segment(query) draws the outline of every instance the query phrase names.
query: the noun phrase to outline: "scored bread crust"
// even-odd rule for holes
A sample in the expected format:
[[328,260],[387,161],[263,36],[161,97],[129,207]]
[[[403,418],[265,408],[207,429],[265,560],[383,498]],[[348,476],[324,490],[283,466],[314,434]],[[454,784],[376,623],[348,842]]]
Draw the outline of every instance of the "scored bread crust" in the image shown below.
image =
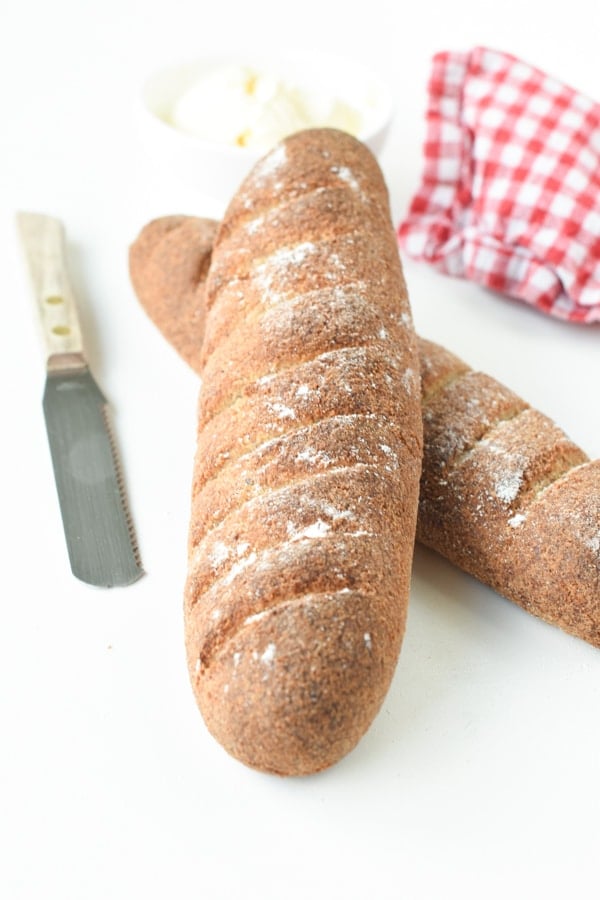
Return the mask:
[[488,375],[474,372],[453,354],[438,345],[420,339],[424,433],[424,454],[416,538],[533,614],[600,648],[600,460],[593,461],[552,421]]
[[[217,233],[206,281],[206,311],[189,537],[189,564],[185,595],[185,637],[190,677],[207,728],[231,754],[252,767],[281,774],[307,774],[326,768],[348,753],[368,729],[383,701],[396,666],[405,625],[415,533],[422,448],[422,427],[416,341],[383,178],[373,155],[358,141],[343,132],[318,128],[287,138],[255,167],[237,192]],[[194,226],[182,221],[170,224],[193,239]],[[182,259],[176,277],[187,274]]]
[[[423,409],[424,445],[417,531],[417,539],[534,615],[600,648],[600,461],[591,461],[558,427],[493,378],[473,371],[466,363],[441,346],[418,337]],[[178,289],[165,295],[160,281],[152,277],[152,258],[160,258],[164,279],[176,268],[164,252],[160,219],[146,225],[134,247],[144,238],[144,257],[136,254],[132,267],[132,281],[143,306],[166,337],[170,321],[177,321],[186,334],[190,353],[181,353],[194,370],[200,371],[204,333],[183,309]],[[188,251],[195,264],[210,258],[211,246],[198,243]],[[196,302],[206,303],[199,284]],[[280,452],[275,442],[271,452]]]

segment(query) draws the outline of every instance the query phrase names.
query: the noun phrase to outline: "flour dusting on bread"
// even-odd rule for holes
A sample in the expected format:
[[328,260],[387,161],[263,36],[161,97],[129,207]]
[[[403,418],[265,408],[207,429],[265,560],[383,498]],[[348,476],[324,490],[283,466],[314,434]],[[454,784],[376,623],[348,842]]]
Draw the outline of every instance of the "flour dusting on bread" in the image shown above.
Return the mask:
[[316,130],[291,137],[255,168],[232,201],[216,240],[206,287],[208,301],[189,541],[189,571],[186,589],[186,639],[192,683],[208,728],[234,756],[253,766],[275,772],[300,774],[326,768],[350,750],[369,726],[382,703],[395,668],[405,626],[417,505],[422,439],[416,341],[381,172],[368,149],[342,132]]

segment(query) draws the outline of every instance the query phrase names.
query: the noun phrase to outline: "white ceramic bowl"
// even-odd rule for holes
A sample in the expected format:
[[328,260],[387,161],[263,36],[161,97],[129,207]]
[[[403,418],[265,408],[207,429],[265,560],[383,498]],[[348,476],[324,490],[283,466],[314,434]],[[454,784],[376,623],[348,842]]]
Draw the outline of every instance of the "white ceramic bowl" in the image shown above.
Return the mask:
[[291,53],[277,58],[247,55],[243,58],[215,57],[165,67],[151,74],[143,84],[139,109],[140,135],[145,148],[170,175],[175,174],[189,185],[220,203],[226,204],[251,168],[267,151],[230,145],[196,137],[170,124],[169,118],[177,99],[200,78],[216,68],[228,65],[246,65],[259,71],[270,71],[310,89],[318,89],[355,107],[362,117],[362,126],[356,134],[376,155],[382,150],[391,120],[393,104],[391,90],[377,74],[360,64],[347,59],[316,53]]

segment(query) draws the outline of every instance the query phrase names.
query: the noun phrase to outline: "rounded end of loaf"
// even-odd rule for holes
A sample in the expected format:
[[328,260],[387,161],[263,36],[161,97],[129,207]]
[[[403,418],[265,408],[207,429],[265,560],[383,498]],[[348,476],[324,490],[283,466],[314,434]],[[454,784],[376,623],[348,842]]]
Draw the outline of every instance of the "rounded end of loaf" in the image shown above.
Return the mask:
[[337,594],[299,597],[249,618],[243,628],[214,654],[206,668],[201,668],[188,644],[188,656],[194,692],[208,730],[230,755],[252,768],[283,776],[311,775],[328,768],[348,754],[365,734],[380,708],[393,675],[404,628],[366,614],[363,596],[347,589]]
[[600,493],[598,489],[600,474],[600,459],[578,465],[541,492],[521,516],[522,522],[512,530],[515,550],[510,557],[520,562],[510,574],[517,600],[526,610],[600,649]]
[[[221,227],[217,242],[228,235],[242,221],[258,215],[271,207],[274,197],[284,197],[286,203],[293,200],[295,196],[339,184],[341,178],[353,190],[363,193],[365,203],[380,205],[389,217],[389,194],[379,165],[372,151],[362,142],[348,133],[337,129],[324,127],[299,130],[283,139],[252,168],[229,203]],[[296,176],[299,171],[303,174],[301,180]]]
[[200,367],[200,350],[204,334],[204,308],[203,293],[218,224],[213,220],[181,215],[173,215],[154,219],[143,228],[129,250],[129,271],[132,284],[139,301],[148,316],[188,364],[197,372]]

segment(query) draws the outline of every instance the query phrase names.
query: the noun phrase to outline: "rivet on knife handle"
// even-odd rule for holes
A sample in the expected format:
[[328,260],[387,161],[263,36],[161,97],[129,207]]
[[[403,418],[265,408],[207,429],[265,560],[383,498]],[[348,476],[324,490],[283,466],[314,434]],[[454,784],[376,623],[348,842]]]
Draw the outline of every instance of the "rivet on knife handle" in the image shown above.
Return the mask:
[[75,298],[68,274],[63,226],[57,219],[36,213],[18,213],[17,220],[41,322],[47,357],[46,364],[47,374],[43,404],[52,461],[71,568],[75,576],[92,585],[108,587],[128,585],[143,575],[114,442],[107,417],[106,402],[89,369],[85,356]]

